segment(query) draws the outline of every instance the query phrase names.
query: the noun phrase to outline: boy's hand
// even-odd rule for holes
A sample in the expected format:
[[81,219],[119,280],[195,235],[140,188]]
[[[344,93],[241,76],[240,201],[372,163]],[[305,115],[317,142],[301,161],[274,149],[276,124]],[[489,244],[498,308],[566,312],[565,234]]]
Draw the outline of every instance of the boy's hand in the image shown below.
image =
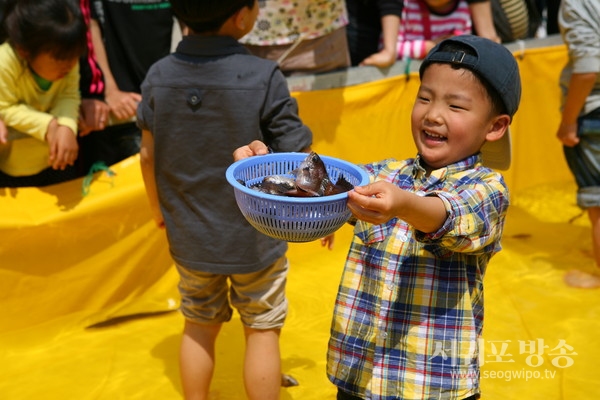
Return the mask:
[[401,190],[390,182],[379,181],[365,186],[359,187],[355,187],[354,190],[348,192],[349,199],[347,205],[356,218],[374,224],[382,224],[397,216],[397,208],[401,203]]
[[110,111],[108,104],[103,101],[96,99],[82,99],[78,124],[79,136],[85,136],[93,131],[103,130],[106,126]]
[[335,234],[331,234],[321,239],[320,240],[322,247],[326,247],[329,249],[327,250],[332,250],[334,245]]
[[78,155],[78,145],[73,131],[67,127],[58,125],[53,119],[49,126],[46,137],[49,147],[49,165],[56,170],[64,170],[69,165],[73,165]]
[[257,155],[264,155],[269,153],[268,147],[262,141],[256,140],[249,144],[238,148],[233,152],[233,157],[234,161],[236,161]]
[[556,136],[563,144],[568,147],[572,147],[579,143],[579,138],[577,134],[577,128],[578,130],[577,123],[567,124],[561,123]]
[[106,91],[106,102],[110,107],[110,109],[117,119],[123,120],[135,117],[136,115],[138,103],[143,99],[140,94],[133,92],[125,92],[118,90]]

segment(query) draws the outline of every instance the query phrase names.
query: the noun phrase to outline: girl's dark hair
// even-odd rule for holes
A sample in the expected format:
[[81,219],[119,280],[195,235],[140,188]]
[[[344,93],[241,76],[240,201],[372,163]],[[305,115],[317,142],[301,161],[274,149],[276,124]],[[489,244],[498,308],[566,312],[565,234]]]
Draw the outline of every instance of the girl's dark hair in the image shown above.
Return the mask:
[[200,1],[196,0],[171,0],[171,5],[175,15],[181,21],[195,33],[199,33],[214,32],[220,29],[227,19],[244,7],[252,8],[256,0],[204,0]]
[[52,57],[58,60],[65,60],[78,58],[85,53],[87,46],[87,26],[82,15],[79,5],[75,0],[6,0],[2,22],[2,32],[0,38],[7,40],[14,49],[18,48],[27,53],[28,58],[34,58],[40,54],[46,52],[50,53]]

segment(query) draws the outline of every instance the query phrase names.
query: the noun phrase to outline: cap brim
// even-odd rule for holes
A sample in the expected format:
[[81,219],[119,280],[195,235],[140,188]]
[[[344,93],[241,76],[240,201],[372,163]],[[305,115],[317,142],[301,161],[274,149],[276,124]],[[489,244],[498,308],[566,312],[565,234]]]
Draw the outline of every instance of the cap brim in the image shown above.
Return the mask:
[[508,170],[511,164],[511,140],[510,127],[500,140],[494,141],[486,142],[481,149],[482,160],[484,165],[490,168],[500,170]]

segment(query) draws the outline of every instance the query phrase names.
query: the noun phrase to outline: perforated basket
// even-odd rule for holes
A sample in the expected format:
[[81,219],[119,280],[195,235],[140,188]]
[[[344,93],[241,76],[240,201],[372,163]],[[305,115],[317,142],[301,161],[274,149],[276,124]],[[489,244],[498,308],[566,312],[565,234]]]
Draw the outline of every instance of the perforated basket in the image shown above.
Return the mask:
[[[290,242],[308,242],[324,237],[336,231],[352,216],[346,205],[348,194],[344,193],[319,197],[292,197],[268,194],[250,188],[251,186],[261,182],[265,176],[274,175],[293,176],[289,173],[297,168],[302,161],[307,157],[308,153],[277,153],[247,158],[234,163],[226,170],[226,178],[233,188],[238,206],[246,219],[257,230],[271,237]],[[330,178],[335,184],[341,175],[354,186],[368,185],[369,177],[362,169],[351,163],[328,156],[320,156],[325,165]],[[245,182],[244,186],[239,181]]]

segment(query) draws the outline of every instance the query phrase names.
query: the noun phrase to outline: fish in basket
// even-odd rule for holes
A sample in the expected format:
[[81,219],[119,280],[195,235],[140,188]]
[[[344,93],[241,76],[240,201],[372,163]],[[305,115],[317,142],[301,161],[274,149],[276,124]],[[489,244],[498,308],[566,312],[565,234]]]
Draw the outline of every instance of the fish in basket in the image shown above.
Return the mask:
[[226,176],[228,181],[233,187],[238,207],[249,223],[260,232],[275,238],[291,242],[307,242],[327,236],[340,228],[350,218],[351,213],[347,206],[347,192],[355,186],[361,186],[369,183],[369,176],[358,166],[346,161],[313,153],[308,154],[304,153],[275,153],[247,158],[234,163],[227,169]]

